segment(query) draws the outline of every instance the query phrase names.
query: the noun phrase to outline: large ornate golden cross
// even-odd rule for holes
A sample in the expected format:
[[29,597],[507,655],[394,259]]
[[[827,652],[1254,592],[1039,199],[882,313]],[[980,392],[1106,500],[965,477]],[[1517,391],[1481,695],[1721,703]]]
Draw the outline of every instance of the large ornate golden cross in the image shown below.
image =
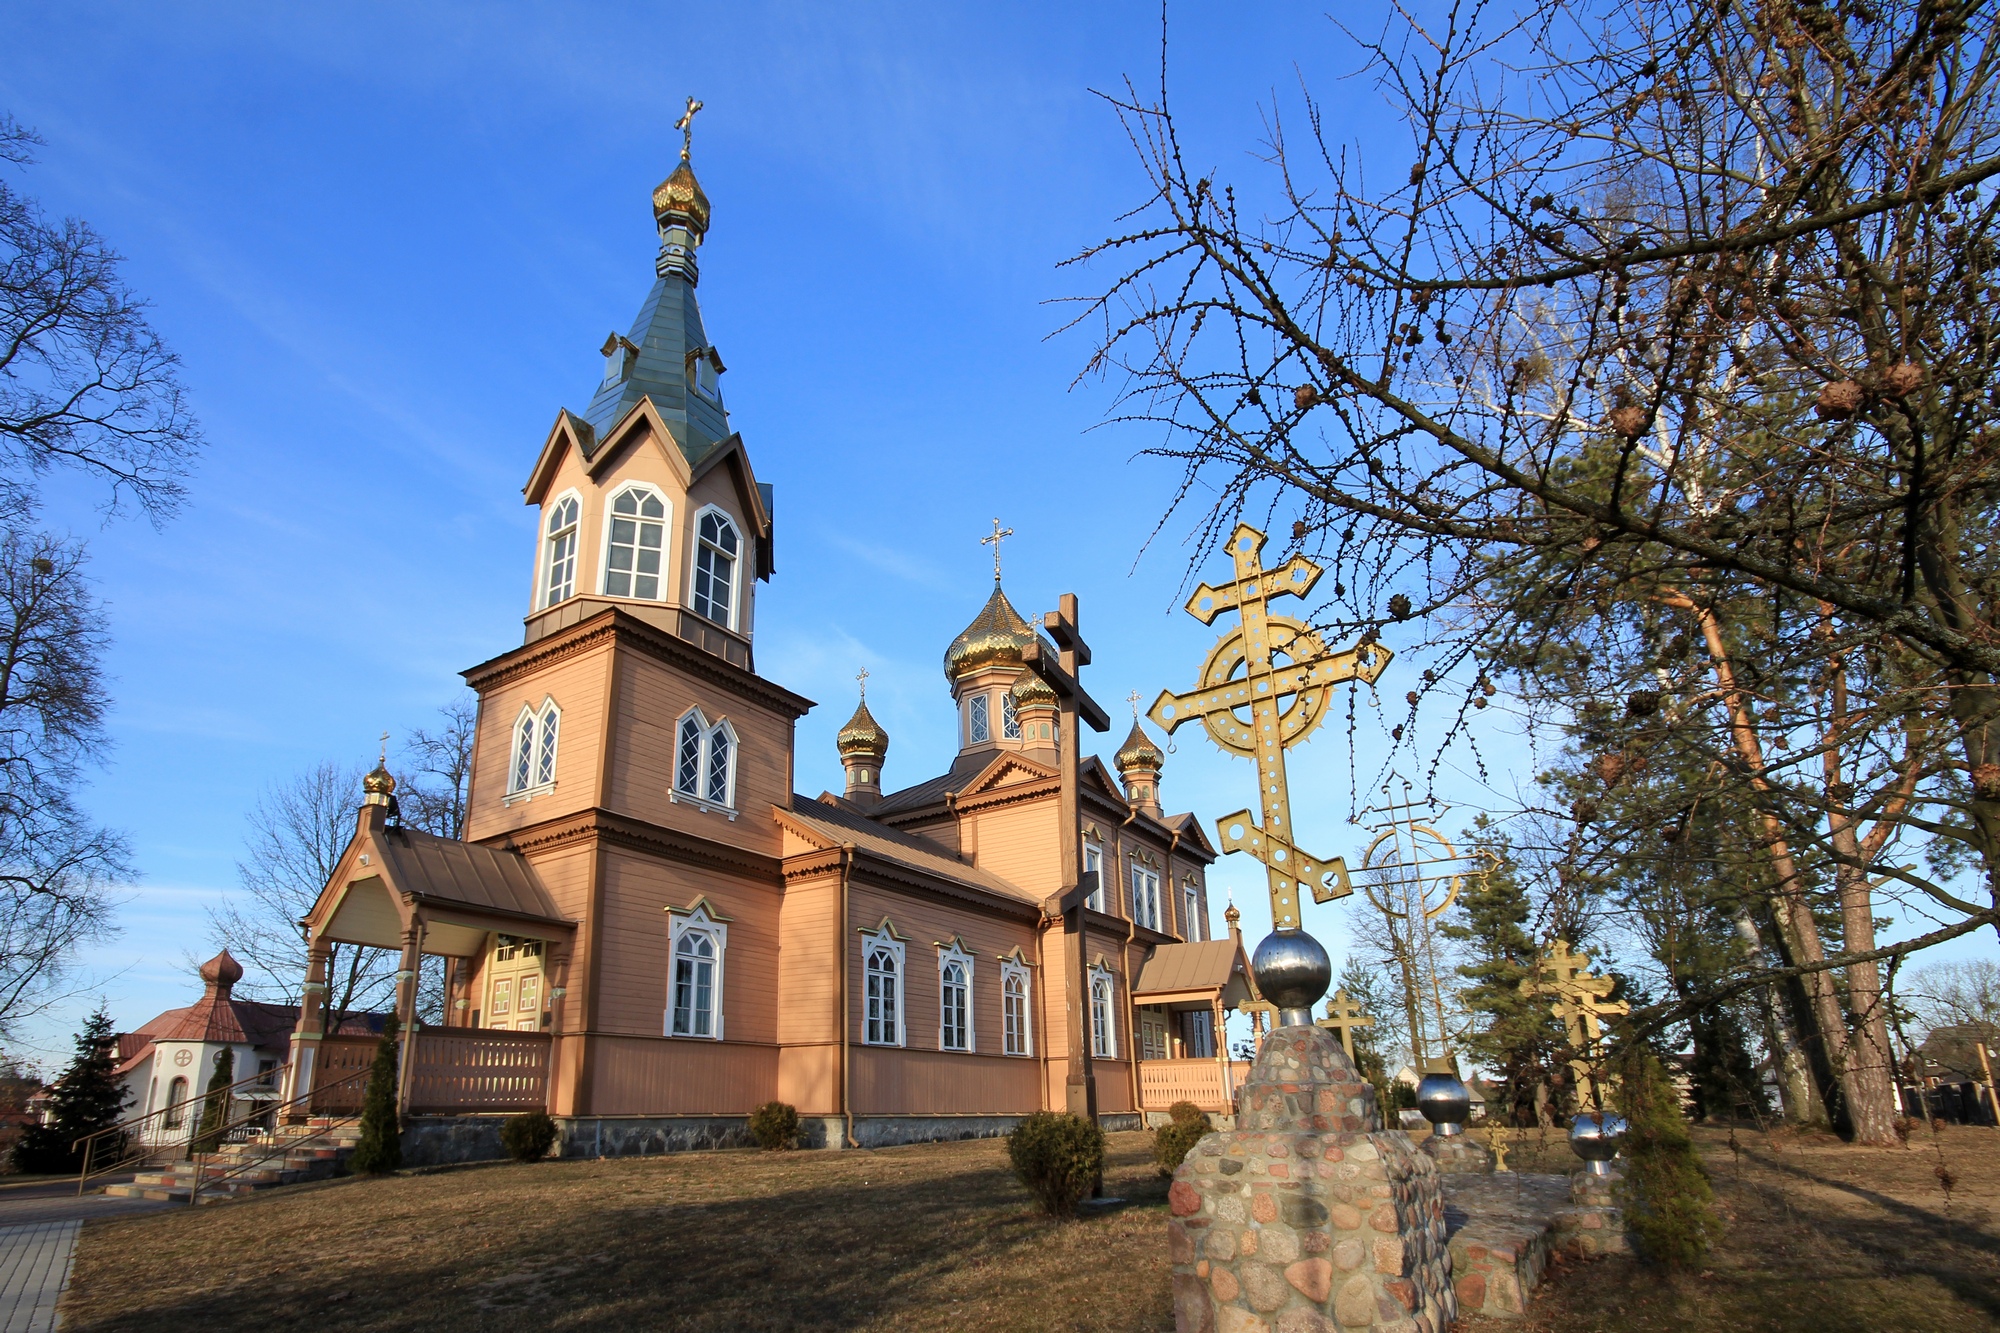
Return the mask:
[[1325,716],[1333,685],[1354,679],[1373,684],[1394,655],[1380,644],[1368,643],[1331,653],[1314,630],[1299,620],[1269,613],[1268,602],[1277,596],[1306,596],[1323,571],[1319,565],[1299,554],[1272,571],[1259,562],[1266,534],[1240,524],[1227,541],[1238,577],[1220,588],[1204,584],[1190,597],[1186,610],[1207,625],[1232,608],[1240,613],[1240,626],[1222,636],[1208,656],[1198,688],[1183,695],[1163,690],[1147,716],[1170,734],[1183,723],[1199,719],[1221,748],[1253,759],[1258,767],[1262,826],[1247,809],[1217,820],[1223,851],[1245,851],[1266,865],[1276,930],[1299,929],[1303,892],[1323,903],[1352,893],[1344,860],[1314,858],[1293,842],[1284,749],[1307,738]]
[[1327,1016],[1316,1022],[1316,1026],[1337,1031],[1350,1062],[1354,1059],[1352,1029],[1373,1026],[1376,1021],[1364,1012],[1342,989],[1338,991],[1327,1001]]
[[1564,1023],[1569,1045],[1580,1054],[1568,1063],[1577,1077],[1580,1104],[1593,1107],[1596,1103],[1591,1061],[1587,1058],[1603,1035],[1602,1016],[1630,1013],[1629,1002],[1607,1000],[1616,983],[1612,978],[1590,975],[1590,957],[1574,951],[1567,941],[1556,938],[1538,956],[1535,973],[1519,984],[1523,994],[1554,996],[1550,1012]]

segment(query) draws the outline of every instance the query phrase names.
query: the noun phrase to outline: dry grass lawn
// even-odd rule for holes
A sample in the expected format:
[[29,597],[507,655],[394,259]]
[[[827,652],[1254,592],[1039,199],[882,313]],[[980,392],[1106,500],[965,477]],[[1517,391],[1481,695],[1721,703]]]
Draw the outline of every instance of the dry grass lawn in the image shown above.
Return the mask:
[[[93,1222],[84,1232],[63,1314],[66,1333],[363,1329],[710,1330],[816,1329],[1157,1331],[1170,1329],[1163,1183],[1153,1174],[1146,1135],[1113,1134],[1107,1192],[1127,1201],[1066,1227],[1042,1219],[1008,1175],[1001,1142],[980,1141],[861,1152],[770,1155],[747,1152],[497,1166],[298,1187],[240,1203]],[[1669,1280],[1624,1259],[1567,1268],[1536,1304],[1531,1319],[1484,1329],[1588,1331],[1743,1330],[1962,1330],[2000,1328],[2000,1133],[1955,1128],[1906,1152],[1869,1152],[1822,1141],[1738,1133],[1739,1155],[1720,1132],[1701,1135],[1732,1228],[1709,1273]],[[1949,1210],[1934,1171],[1941,1154],[1955,1181]],[[1567,1149],[1548,1144],[1551,1168],[1568,1167]]]

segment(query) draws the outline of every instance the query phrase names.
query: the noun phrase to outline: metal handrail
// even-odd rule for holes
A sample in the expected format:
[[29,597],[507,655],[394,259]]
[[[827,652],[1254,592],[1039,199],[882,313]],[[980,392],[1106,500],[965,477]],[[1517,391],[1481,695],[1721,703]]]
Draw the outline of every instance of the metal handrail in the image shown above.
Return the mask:
[[[321,1084],[309,1091],[278,1104],[263,1103],[258,1111],[237,1121],[219,1126],[209,1133],[219,1142],[229,1132],[267,1114],[272,1117],[274,1137],[279,1114],[301,1103],[309,1104],[314,1097],[329,1090],[370,1078],[374,1072],[372,1068],[361,1070],[329,1083]],[[190,1206],[196,1203],[204,1185],[203,1159],[216,1157],[216,1152],[190,1151],[193,1174],[189,1197]],[[256,1159],[242,1164],[215,1177],[212,1183],[219,1184],[260,1166],[268,1159]],[[287,1146],[287,1151],[307,1144],[325,1132],[304,1135],[298,1142]]]
[[[92,1166],[92,1159],[104,1141],[118,1135],[114,1141],[123,1144],[148,1122],[158,1120],[166,1127],[164,1118],[176,1112],[204,1106],[212,1093],[204,1092],[73,1140],[72,1152],[81,1152],[82,1160],[78,1183],[78,1195],[83,1194],[89,1179],[119,1171],[141,1162],[168,1147],[168,1143],[147,1141],[143,1135],[137,1140],[141,1146],[135,1151],[123,1151],[108,1165]],[[239,1090],[259,1085],[268,1086],[271,1074],[280,1071],[264,1071],[233,1083],[221,1091],[225,1097],[235,1099]],[[200,1129],[200,1115],[195,1114],[186,1144],[190,1148]]]

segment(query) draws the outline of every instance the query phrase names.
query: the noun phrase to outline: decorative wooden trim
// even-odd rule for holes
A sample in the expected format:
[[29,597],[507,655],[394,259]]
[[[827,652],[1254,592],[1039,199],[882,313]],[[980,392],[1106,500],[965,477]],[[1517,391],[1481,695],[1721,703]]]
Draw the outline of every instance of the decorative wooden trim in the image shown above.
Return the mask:
[[485,840],[487,845],[506,846],[523,854],[584,840],[648,852],[676,861],[763,879],[766,887],[775,888],[779,884],[782,862],[776,858],[596,807],[584,811]]

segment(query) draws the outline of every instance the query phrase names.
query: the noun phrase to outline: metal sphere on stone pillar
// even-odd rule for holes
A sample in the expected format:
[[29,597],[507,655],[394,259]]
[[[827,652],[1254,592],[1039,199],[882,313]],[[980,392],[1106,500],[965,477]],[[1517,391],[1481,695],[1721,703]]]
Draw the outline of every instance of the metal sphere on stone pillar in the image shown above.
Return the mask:
[[1423,1075],[1417,1089],[1416,1095],[1419,1112],[1432,1124],[1434,1134],[1441,1138],[1464,1134],[1463,1124],[1470,1116],[1471,1098],[1467,1085],[1451,1070],[1434,1070]]
[[1251,961],[1252,973],[1262,997],[1278,1009],[1277,1027],[1312,1026],[1312,1005],[1325,994],[1332,978],[1331,959],[1321,944],[1303,929],[1276,930],[1260,942]]
[[1582,1113],[1573,1122],[1569,1136],[1572,1149],[1585,1163],[1586,1173],[1599,1176],[1608,1175],[1610,1171],[1609,1163],[1616,1156],[1629,1127],[1624,1117],[1609,1113]]

